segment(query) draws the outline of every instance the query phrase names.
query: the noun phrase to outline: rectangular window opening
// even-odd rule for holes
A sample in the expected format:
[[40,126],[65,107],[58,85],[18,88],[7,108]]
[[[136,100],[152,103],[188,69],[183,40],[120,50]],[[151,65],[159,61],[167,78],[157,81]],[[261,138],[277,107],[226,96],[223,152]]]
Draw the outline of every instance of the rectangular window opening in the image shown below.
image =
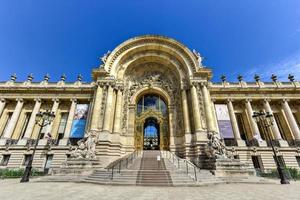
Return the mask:
[[7,166],[10,158],[10,155],[3,155],[1,162],[1,166]]

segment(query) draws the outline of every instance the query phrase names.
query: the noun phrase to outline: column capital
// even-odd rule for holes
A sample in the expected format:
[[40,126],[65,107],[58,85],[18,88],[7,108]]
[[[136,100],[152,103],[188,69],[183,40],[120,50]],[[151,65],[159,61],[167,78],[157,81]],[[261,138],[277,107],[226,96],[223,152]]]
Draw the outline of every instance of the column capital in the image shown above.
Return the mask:
[[185,91],[189,89],[190,87],[188,85],[184,84],[181,85],[181,90],[183,91],[184,90]]
[[52,98],[53,103],[54,102],[57,102],[58,104],[59,100],[58,98]]
[[248,103],[249,101],[249,103],[253,101],[251,100],[253,99],[247,98],[243,100],[246,102],[244,103]]
[[213,102],[216,102],[216,98],[211,98],[212,103]]
[[37,102],[41,102],[41,98],[34,98],[34,101]]
[[19,102],[24,102],[24,99],[22,98],[16,98],[16,101]]
[[281,101],[283,103],[291,101],[289,100],[291,99],[283,98]]
[[5,103],[8,101],[4,98],[2,98],[1,97],[0,102]]
[[229,98],[225,100],[227,101],[225,102],[230,103],[231,101],[231,103],[235,100],[231,98]]
[[123,92],[124,88],[125,87],[121,84],[117,84],[116,86],[115,84],[115,89],[118,91]]
[[266,102],[271,102],[271,99],[269,98],[264,98],[263,101]]
[[70,101],[76,103],[77,101],[77,99],[75,98],[71,98]]

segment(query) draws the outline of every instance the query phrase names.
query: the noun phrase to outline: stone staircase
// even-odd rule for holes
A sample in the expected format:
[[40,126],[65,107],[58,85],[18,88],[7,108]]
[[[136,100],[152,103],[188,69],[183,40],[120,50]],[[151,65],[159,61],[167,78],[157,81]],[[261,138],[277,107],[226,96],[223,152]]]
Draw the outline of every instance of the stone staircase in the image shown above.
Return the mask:
[[[182,170],[179,170],[176,166],[172,164],[170,160],[162,158],[160,151],[143,151],[141,155],[126,169],[121,169],[120,174],[118,171],[118,166],[113,175],[111,171],[97,170],[82,181],[86,182],[102,184],[125,185],[130,185],[153,186],[189,186],[194,185],[198,183]],[[160,161],[157,161],[157,156],[160,156]]]
[[[201,169],[201,170],[192,163],[185,159],[178,158],[176,155],[168,151],[152,151],[149,150],[141,152],[135,152],[112,162],[107,168],[103,169],[101,162],[97,160],[93,161],[82,161],[84,165],[88,165],[89,167],[84,166],[83,168],[78,165],[79,160],[72,162],[68,162],[69,166],[61,169],[59,173],[55,173],[51,176],[42,177],[37,179],[37,181],[44,182],[54,181],[57,182],[81,182],[108,185],[127,185],[150,186],[196,186],[229,183],[258,183],[269,184],[274,182],[269,180],[255,176],[241,176],[237,173],[233,176],[229,176],[231,173],[223,177],[212,175],[210,170]],[[65,169],[69,172],[73,172],[71,174],[61,170]],[[160,161],[156,160],[159,155]],[[82,169],[86,169],[86,171],[81,171]],[[224,167],[224,163],[220,166]]]

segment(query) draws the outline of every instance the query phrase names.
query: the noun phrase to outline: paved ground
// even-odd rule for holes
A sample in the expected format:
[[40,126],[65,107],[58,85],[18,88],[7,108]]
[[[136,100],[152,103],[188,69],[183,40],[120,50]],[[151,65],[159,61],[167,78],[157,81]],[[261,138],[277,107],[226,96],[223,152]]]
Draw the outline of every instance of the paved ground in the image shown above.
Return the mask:
[[134,199],[149,200],[170,199],[174,200],[178,199],[182,200],[195,199],[199,200],[203,199],[208,200],[226,200],[248,200],[252,199],[259,200],[261,199],[266,200],[300,200],[300,182],[293,182],[289,185],[271,184],[232,184],[195,187],[142,187],[138,186],[134,187],[130,186],[105,186],[92,184],[78,183],[40,183],[42,182],[19,183],[19,179],[12,179],[10,180],[0,180],[0,199],[3,200],[36,200],[34,199],[43,200],[87,199],[90,200],[94,199],[113,200],[117,199],[126,200],[136,200]]

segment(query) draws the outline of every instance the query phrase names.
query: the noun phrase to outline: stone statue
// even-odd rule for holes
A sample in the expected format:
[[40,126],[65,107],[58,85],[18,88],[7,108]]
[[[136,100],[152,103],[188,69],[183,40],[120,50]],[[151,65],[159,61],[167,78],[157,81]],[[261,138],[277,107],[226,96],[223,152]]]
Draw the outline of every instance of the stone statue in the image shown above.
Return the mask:
[[84,140],[80,140],[77,142],[78,146],[71,154],[71,157],[74,158],[78,159],[82,159],[86,158],[87,153],[87,149],[83,141]]
[[108,57],[111,53],[108,49],[107,53],[104,54],[101,58],[101,59],[103,66],[106,62]]
[[225,144],[224,144],[218,136],[218,133],[216,132],[211,131],[209,132],[208,133],[208,137],[209,141],[208,144],[212,151],[212,156],[215,156],[217,158],[229,158],[228,152],[227,152]]
[[87,133],[85,138],[82,139],[77,142],[78,146],[78,147],[75,148],[71,154],[71,157],[77,159],[95,159],[96,157],[96,144],[98,140],[96,131],[92,130],[91,131]]
[[202,64],[203,58],[199,52],[194,49],[193,48],[193,53],[197,59],[198,62],[200,67],[204,66]]

